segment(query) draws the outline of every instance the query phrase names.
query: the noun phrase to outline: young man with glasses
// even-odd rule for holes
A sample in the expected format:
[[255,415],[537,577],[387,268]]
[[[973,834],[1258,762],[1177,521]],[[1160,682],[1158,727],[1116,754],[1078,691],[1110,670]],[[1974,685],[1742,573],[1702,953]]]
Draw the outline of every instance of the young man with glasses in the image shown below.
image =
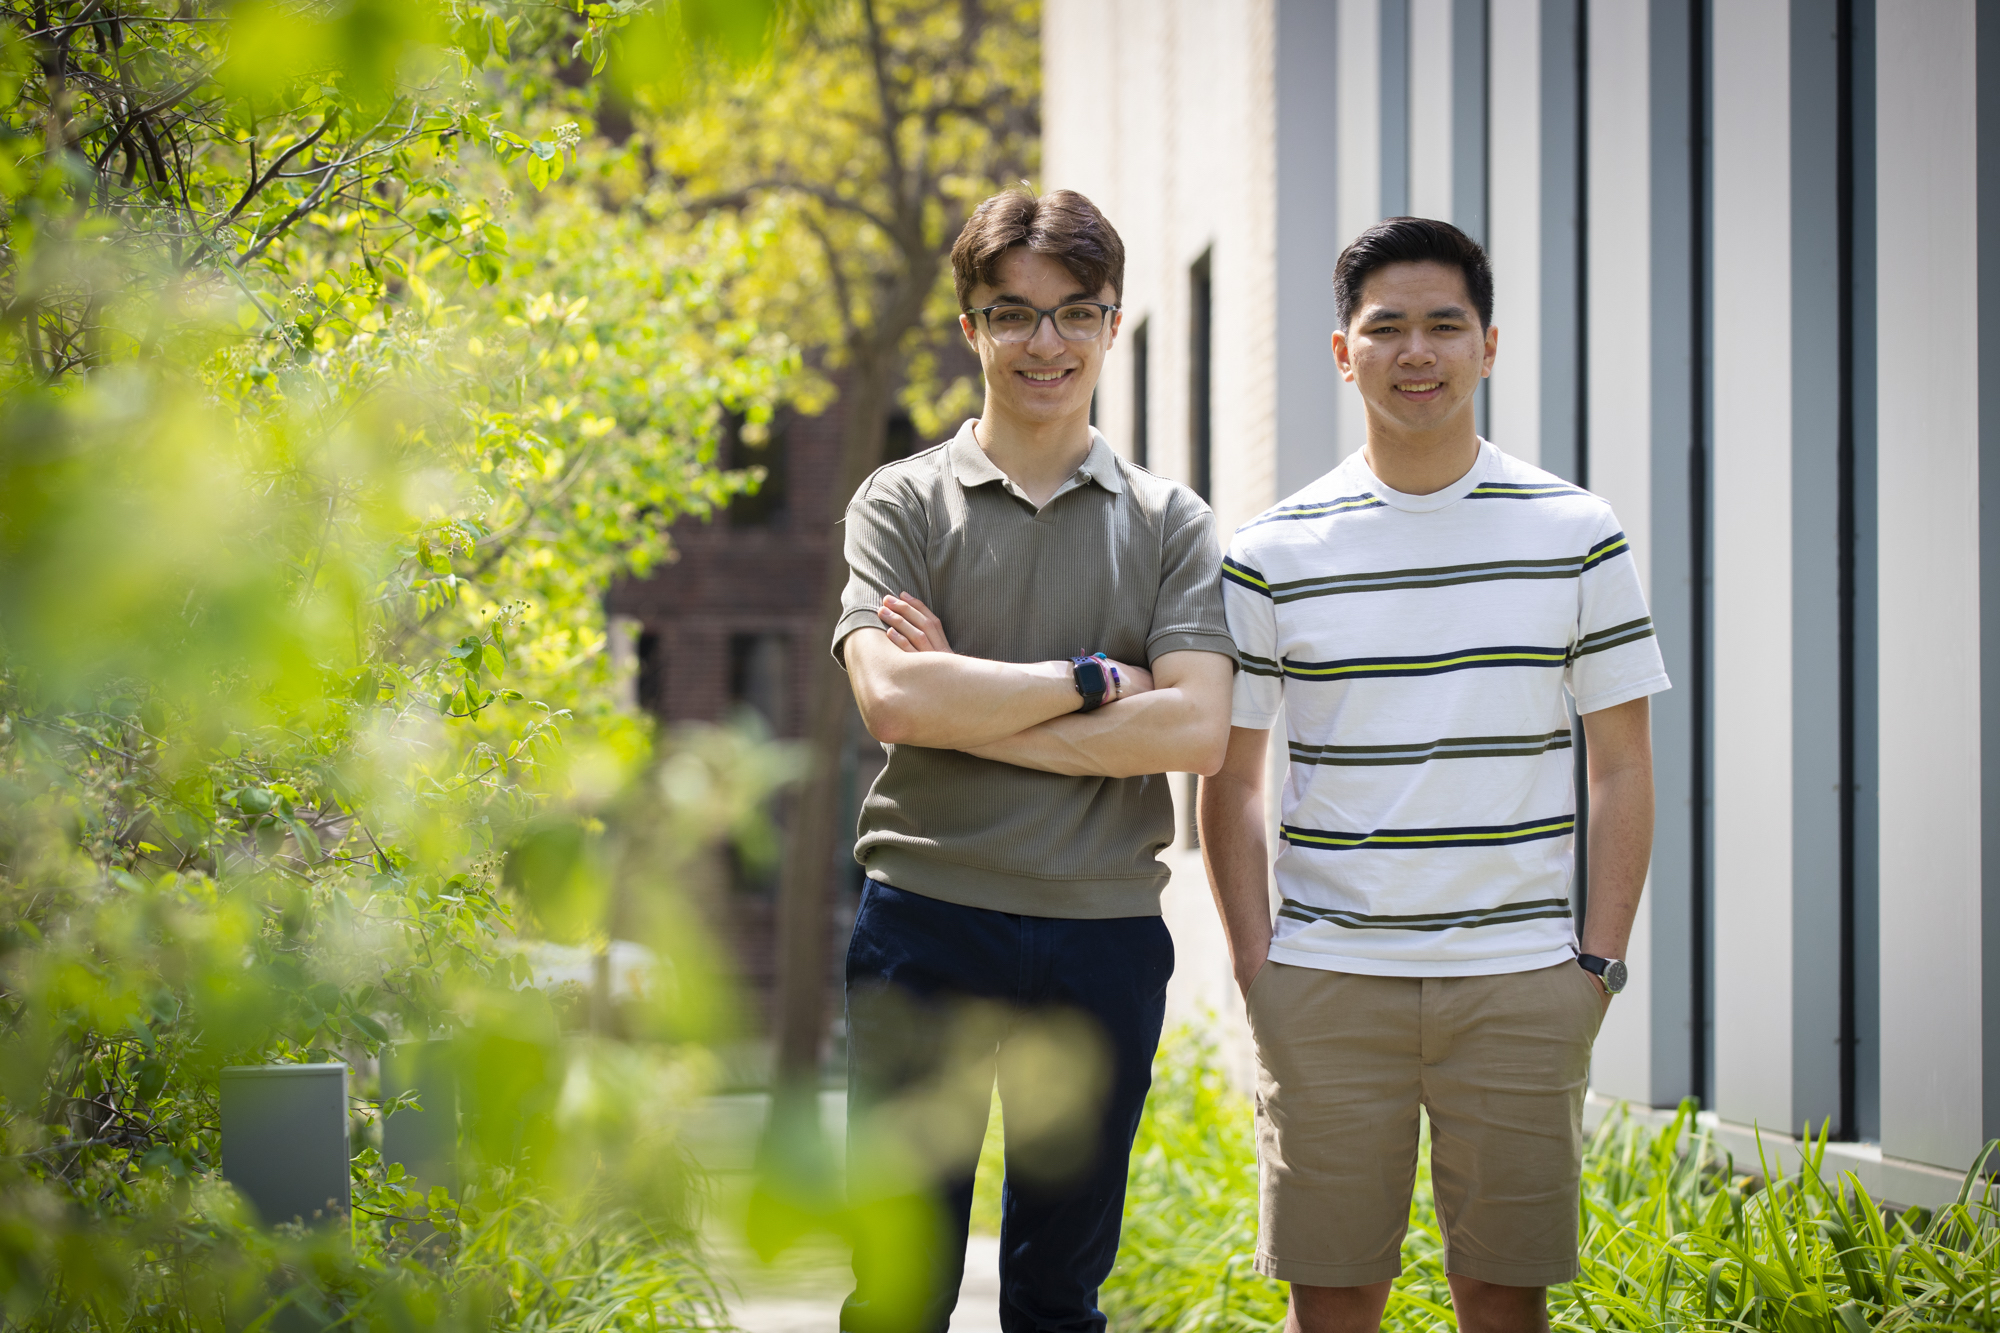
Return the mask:
[[[983,1126],[996,1060],[1009,1150],[1002,1225],[1001,1322],[1008,1330],[1104,1328],[1094,1298],[1116,1252],[1129,1150],[1150,1081],[1174,951],[1158,907],[1167,872],[1155,856],[1175,835],[1166,772],[1212,773],[1223,759],[1234,654],[1223,613],[1210,511],[1187,489],[1121,461],[1088,423],[1092,393],[1118,328],[1124,257],[1116,230],[1081,194],[1009,191],[979,205],[951,252],[963,333],[983,364],[985,406],[951,441],[876,471],[847,508],[845,552],[852,573],[834,640],[869,732],[886,746],[888,763],[863,804],[856,855],[868,874],[847,963],[851,1136],[890,1123],[913,1125],[912,1139],[941,1142],[946,1119]],[[893,1244],[859,1239],[843,1330],[944,1330],[960,1281],[979,1134],[959,1132],[937,1161],[936,1233]],[[1097,1069],[1071,1067],[1056,1086],[1038,1085],[1009,1042],[1072,1033],[1054,1058],[1098,1055]],[[1066,1098],[1079,1110],[1037,1157],[1018,1139]],[[921,1313],[898,1308],[892,1289],[913,1264],[927,1281]],[[961,1105],[938,1100],[947,1082]]]
[[[1475,390],[1496,356],[1491,270],[1479,246],[1448,223],[1396,217],[1368,229],[1341,254],[1335,272],[1334,361],[1366,404],[1367,443],[1336,469],[1240,529],[1224,562],[1225,596],[1240,659],[1227,761],[1200,794],[1202,844],[1259,1052],[1260,1272],[1291,1283],[1291,1329],[1306,1333],[1374,1333],[1400,1262],[1418,1153],[1420,1107],[1430,1123],[1432,1175],[1456,1320],[1467,1333],[1536,1333],[1547,1328],[1545,1288],[1576,1276],[1582,1110],[1591,1046],[1609,998],[1625,985],[1623,954],[1647,871],[1654,815],[1647,697],[1669,687],[1632,559],[1610,506],[1582,489],[1503,453],[1474,433]],[[1569,906],[1576,813],[1570,705],[1585,730],[1590,803],[1588,913],[1579,942]],[[1290,739],[1273,923],[1266,827],[1267,739],[1282,707]]]

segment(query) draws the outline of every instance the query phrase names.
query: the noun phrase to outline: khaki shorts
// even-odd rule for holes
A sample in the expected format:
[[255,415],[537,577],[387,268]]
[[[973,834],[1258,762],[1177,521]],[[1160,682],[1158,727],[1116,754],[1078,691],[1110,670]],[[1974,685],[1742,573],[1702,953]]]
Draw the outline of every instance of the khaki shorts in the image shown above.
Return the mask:
[[1357,975],[1268,962],[1248,992],[1248,1010],[1259,1053],[1258,1128],[1261,1210],[1256,1271],[1276,1279],[1326,1287],[1364,1286],[1398,1276],[1418,1157],[1420,1105],[1429,1114],[1434,1195],[1444,1237],[1445,1271],[1502,1285],[1532,1287],[1564,1283],[1576,1277],[1583,1108],[1590,1052],[1604,1009],[1598,983],[1572,960],[1551,967],[1514,974],[1435,978]]

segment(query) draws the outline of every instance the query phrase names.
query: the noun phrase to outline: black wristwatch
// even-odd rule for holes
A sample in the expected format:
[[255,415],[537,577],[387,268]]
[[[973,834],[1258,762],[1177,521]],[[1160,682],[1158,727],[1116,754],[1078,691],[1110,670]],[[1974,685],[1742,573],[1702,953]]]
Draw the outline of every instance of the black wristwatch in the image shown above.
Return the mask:
[[1094,710],[1102,704],[1108,689],[1106,668],[1103,660],[1093,656],[1081,656],[1071,658],[1073,684],[1083,701],[1079,711],[1086,712]]
[[1614,995],[1624,991],[1628,982],[1628,969],[1625,961],[1584,954],[1579,954],[1576,961],[1583,969],[1599,977],[1606,992]]

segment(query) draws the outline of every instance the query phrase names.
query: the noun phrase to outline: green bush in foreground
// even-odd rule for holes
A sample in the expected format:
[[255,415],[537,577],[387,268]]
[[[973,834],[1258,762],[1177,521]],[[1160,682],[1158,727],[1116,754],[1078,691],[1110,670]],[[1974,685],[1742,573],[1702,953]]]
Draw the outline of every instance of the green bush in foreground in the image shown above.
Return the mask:
[[[1851,1175],[1823,1178],[1823,1141],[1810,1152],[1807,1169],[1764,1187],[1760,1178],[1741,1174],[1686,1110],[1659,1130],[1616,1114],[1601,1124],[1584,1153],[1583,1277],[1551,1292],[1551,1327],[1570,1330],[1724,1329],[1827,1333],[1923,1328],[2000,1329],[2000,1203],[1974,1173],[1950,1208],[1886,1215]],[[1230,1333],[1279,1327],[1285,1315],[1285,1287],[1253,1272],[1257,1192],[1252,1109],[1194,1037],[1184,1031],[1169,1038],[1156,1065],[1154,1090],[1134,1149],[1120,1254],[1100,1297],[1116,1329],[1160,1333]],[[1391,1330],[1429,1329],[1452,1321],[1426,1159],[1419,1177],[1400,1276],[1384,1322]]]

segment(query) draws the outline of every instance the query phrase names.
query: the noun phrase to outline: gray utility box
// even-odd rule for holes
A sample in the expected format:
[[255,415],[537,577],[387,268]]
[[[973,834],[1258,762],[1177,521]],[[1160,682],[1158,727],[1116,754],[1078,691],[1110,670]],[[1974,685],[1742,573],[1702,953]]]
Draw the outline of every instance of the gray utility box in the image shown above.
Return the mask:
[[334,1222],[347,1223],[350,1211],[350,1156],[348,1130],[347,1065],[334,1063],[231,1067],[222,1070],[220,1080],[222,1175],[250,1202],[265,1225],[297,1221],[313,1226]]
[[442,1186],[455,1197],[458,1192],[457,1167],[458,1117],[456,1080],[449,1041],[411,1041],[383,1049],[381,1084],[382,1101],[415,1090],[421,1109],[405,1109],[385,1117],[382,1123],[382,1155],[385,1163],[401,1163],[409,1177],[426,1189]]

